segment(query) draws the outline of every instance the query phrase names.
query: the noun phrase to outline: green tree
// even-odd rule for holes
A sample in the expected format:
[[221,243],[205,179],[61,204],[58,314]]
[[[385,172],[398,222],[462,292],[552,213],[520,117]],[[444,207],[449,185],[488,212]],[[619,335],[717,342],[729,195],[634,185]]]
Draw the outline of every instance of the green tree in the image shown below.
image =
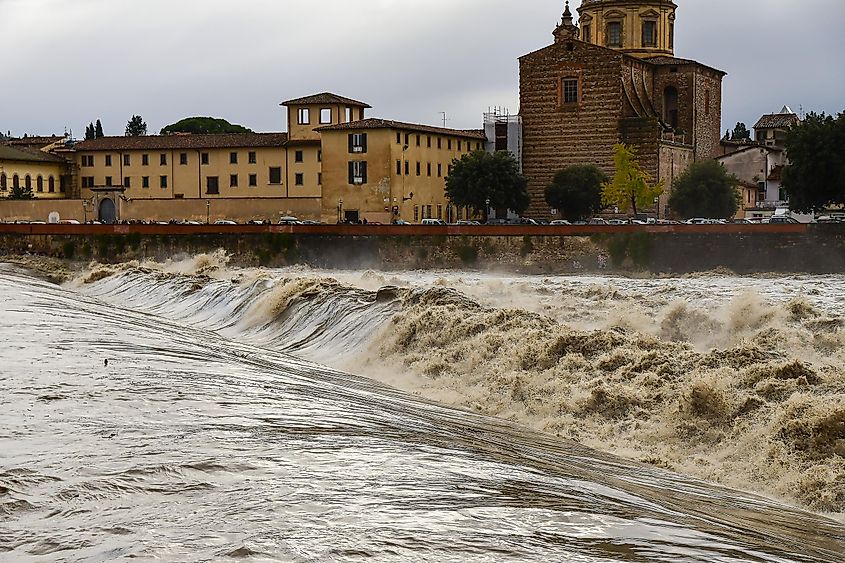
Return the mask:
[[594,165],[573,165],[565,168],[556,173],[550,185],[545,188],[545,200],[553,208],[558,209],[567,220],[583,220],[602,210],[602,184],[606,183],[609,179],[606,174]]
[[104,134],[102,125],[100,119],[97,119],[95,126],[95,133],[94,137],[97,138],[102,138],[105,136]]
[[803,212],[821,211],[832,205],[845,204],[845,113],[840,113],[836,119],[824,114],[809,113],[803,121],[788,132],[785,143],[789,161],[783,172],[783,185],[789,197],[791,210]]
[[178,133],[205,134],[251,133],[251,130],[242,126],[230,123],[224,119],[207,117],[192,117],[183,119],[176,123],[163,127],[160,133],[164,135]]
[[739,181],[735,176],[728,174],[720,164],[712,159],[695,163],[674,181],[669,205],[673,211],[686,219],[694,217],[725,219],[732,217],[736,214],[740,204],[740,194],[737,188]]
[[27,188],[25,185],[21,184],[16,187],[12,186],[9,192],[8,199],[11,200],[31,200],[35,198],[31,187]]
[[746,124],[742,122],[738,122],[735,127],[732,134],[732,139],[737,141],[742,140],[751,140],[751,132],[747,129]]
[[85,136],[85,140],[92,140],[96,138],[95,131],[95,129],[93,123],[89,123],[89,124],[86,128]]
[[647,172],[643,171],[636,158],[635,148],[622,144],[616,144],[614,148],[614,156],[615,172],[612,181],[602,184],[602,201],[605,206],[616,205],[622,213],[627,213],[630,208],[636,216],[638,209],[653,205],[654,199],[660,196],[664,190],[663,182],[652,184],[652,178]]
[[484,151],[477,151],[464,155],[458,160],[453,161],[453,167],[446,180],[446,196],[454,205],[467,206],[486,216],[488,207],[509,209],[517,213],[522,213],[528,208],[530,197],[527,191],[527,180],[519,173],[519,165],[516,159],[510,152],[502,151],[491,153]]
[[125,136],[147,136],[147,126],[141,116],[137,115],[133,115],[131,119],[127,123],[125,131]]

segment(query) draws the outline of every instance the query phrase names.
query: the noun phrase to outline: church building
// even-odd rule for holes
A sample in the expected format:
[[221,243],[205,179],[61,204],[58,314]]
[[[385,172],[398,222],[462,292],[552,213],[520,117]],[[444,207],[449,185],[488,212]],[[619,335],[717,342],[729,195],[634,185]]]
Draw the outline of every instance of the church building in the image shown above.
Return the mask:
[[583,0],[579,10],[579,26],[575,24],[567,1],[562,20],[553,33],[555,43],[520,58],[520,113],[523,123],[523,167],[532,197],[530,215],[549,216],[550,210],[544,199],[544,191],[556,172],[567,166],[579,164],[596,164],[610,176],[613,172],[613,146],[620,142],[635,146],[641,166],[657,181],[664,181],[667,187],[653,211],[661,217],[669,216],[668,199],[672,181],[696,161],[711,159],[719,154],[721,131],[721,105],[723,72],[695,61],[675,56],[675,21],[677,6],[672,0]]

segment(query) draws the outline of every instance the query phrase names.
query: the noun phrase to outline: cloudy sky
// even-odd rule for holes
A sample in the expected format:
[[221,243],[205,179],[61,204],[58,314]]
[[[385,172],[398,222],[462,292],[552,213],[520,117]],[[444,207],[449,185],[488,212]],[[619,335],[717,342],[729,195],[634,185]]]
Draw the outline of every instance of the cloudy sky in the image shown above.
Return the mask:
[[[483,111],[495,105],[518,111],[518,57],[551,43],[551,32],[562,11],[562,0],[190,0],[0,0],[0,129],[17,135],[61,133],[66,127],[82,137],[86,123],[101,118],[106,134],[121,134],[133,113],[143,115],[151,133],[183,117],[199,115],[219,116],[259,131],[280,131],[286,127],[280,101],[326,90],[365,101],[374,106],[369,115],[428,124],[442,124],[440,112],[447,112],[449,127],[479,127]],[[751,126],[759,116],[788,104],[795,110],[837,112],[845,110],[845,33],[845,0],[677,0],[676,54],[728,71],[724,89],[723,130],[741,120]]]

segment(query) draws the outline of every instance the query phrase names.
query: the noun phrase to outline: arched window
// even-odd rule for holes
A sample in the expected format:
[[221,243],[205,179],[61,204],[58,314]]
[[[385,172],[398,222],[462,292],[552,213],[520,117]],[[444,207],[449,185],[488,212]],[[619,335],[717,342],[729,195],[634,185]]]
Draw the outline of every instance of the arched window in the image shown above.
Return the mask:
[[53,176],[51,174],[48,179],[48,192],[50,193],[54,193],[55,191],[55,180]]
[[39,175],[36,180],[36,186],[37,192],[43,192],[44,188],[43,176]]
[[25,179],[25,187],[28,191],[32,189],[32,183],[31,176],[26,174]]
[[7,189],[7,177],[5,173],[0,173],[0,191],[6,191]]
[[20,183],[19,176],[16,174],[14,174],[13,177],[13,188],[16,189],[20,187]]
[[674,86],[669,86],[665,88],[663,97],[664,107],[664,121],[674,129],[678,128],[679,121],[678,92]]

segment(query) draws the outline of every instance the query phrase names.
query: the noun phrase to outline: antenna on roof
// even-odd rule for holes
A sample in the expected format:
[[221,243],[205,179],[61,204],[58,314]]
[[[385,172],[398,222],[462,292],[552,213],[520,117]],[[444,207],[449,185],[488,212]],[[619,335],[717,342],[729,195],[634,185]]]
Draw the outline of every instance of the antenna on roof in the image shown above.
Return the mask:
[[443,127],[446,128],[448,119],[447,117],[447,113],[445,112],[440,112],[441,116],[442,114]]

